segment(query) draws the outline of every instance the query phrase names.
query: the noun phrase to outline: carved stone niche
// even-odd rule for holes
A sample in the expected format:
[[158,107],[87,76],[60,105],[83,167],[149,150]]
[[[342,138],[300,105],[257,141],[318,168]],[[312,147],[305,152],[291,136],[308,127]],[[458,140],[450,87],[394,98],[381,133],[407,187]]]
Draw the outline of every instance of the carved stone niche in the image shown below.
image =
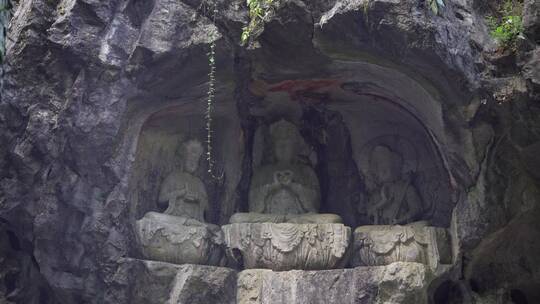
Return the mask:
[[[231,166],[225,167],[223,155],[241,155],[235,150],[238,145],[222,139],[236,136],[228,133],[237,130],[233,121],[227,117],[215,117],[214,125],[218,131],[212,144],[214,165],[212,175],[208,171],[208,162],[206,162],[207,145],[202,139],[206,138],[204,116],[196,113],[190,113],[191,108],[179,108],[157,113],[150,117],[143,127],[139,138],[137,154],[130,187],[134,237],[141,256],[145,259],[180,264],[220,265],[224,263],[224,240],[221,228],[217,225],[234,191],[231,181],[237,181],[238,172],[233,171]],[[239,167],[239,161],[232,156],[227,161]]]
[[[436,110],[430,108],[437,103],[422,98],[407,102],[391,94],[385,98],[377,99],[360,94],[355,101],[336,103],[329,108],[340,112],[350,132],[352,154],[363,185],[358,189],[354,205],[357,212],[357,225],[404,225],[418,221],[429,221],[430,225],[441,227],[449,227],[456,198],[452,184],[452,178],[447,168],[444,150],[440,146],[444,139],[441,131],[443,127]],[[366,84],[364,90],[371,91],[370,87]],[[347,86],[343,89],[353,89]]]
[[352,262],[353,266],[379,266],[388,265],[395,262],[415,262],[427,265],[435,272],[442,265],[452,263],[452,259],[449,233],[445,228],[431,227],[422,222],[418,222],[406,226],[396,225],[376,225],[362,226],[355,229],[354,234],[354,245]]
[[273,155],[262,162],[262,165],[254,169],[249,192],[249,212],[234,214],[230,220],[231,224],[222,226],[229,254],[246,268],[267,268],[275,270],[303,269],[308,270],[330,269],[340,267],[344,264],[350,237],[350,228],[343,225],[341,217],[333,214],[318,214],[320,203],[320,190],[318,178],[310,164],[300,156],[303,140],[295,125],[282,119],[269,127],[269,137],[266,142],[271,142]]

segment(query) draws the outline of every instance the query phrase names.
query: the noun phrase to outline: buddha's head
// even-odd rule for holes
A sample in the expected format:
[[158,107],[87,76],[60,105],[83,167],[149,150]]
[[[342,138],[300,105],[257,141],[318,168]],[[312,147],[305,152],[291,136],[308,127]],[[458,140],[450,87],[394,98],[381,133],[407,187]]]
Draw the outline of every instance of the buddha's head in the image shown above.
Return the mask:
[[301,137],[295,125],[284,120],[280,120],[270,126],[270,134],[272,139],[274,154],[278,162],[287,162],[285,163],[293,162],[295,158],[298,154],[298,147]]
[[378,182],[392,182],[401,179],[403,163],[402,157],[385,146],[379,145],[374,148],[371,153],[371,170]]
[[200,141],[193,139],[187,141],[183,143],[182,147],[183,161],[183,167],[186,172],[193,173],[198,169],[199,161],[204,151],[204,149]]

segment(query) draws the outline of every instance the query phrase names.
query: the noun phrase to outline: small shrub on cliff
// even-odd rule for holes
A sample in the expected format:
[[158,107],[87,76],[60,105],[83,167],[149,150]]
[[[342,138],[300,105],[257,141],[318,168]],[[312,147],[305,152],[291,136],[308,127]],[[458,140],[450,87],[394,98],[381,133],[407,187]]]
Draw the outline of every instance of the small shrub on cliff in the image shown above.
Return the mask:
[[516,49],[517,40],[519,36],[523,31],[522,18],[523,3],[519,1],[506,0],[501,6],[498,16],[488,16],[487,19],[488,26],[490,27],[492,37],[497,40],[502,48],[514,50]]
[[265,22],[269,19],[275,8],[277,4],[278,0],[246,0],[249,11],[249,16],[250,20],[249,24],[244,27],[241,36],[241,43],[244,45],[249,45],[250,41],[253,37],[255,33],[262,30]]
[[429,0],[428,3],[430,8],[435,15],[438,15],[441,9],[445,7],[444,1],[442,0]]

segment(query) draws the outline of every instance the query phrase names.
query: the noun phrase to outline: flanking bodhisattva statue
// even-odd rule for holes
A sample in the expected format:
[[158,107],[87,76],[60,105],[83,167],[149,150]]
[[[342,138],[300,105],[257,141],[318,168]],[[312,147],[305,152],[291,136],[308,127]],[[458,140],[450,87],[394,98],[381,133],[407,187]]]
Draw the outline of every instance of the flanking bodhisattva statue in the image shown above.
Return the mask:
[[[275,158],[274,162],[256,169],[253,176],[249,193],[249,212],[234,214],[230,220],[230,224],[223,227],[229,253],[240,253],[244,268],[268,268],[276,270],[303,269],[330,269],[338,267],[343,263],[350,236],[350,228],[343,225],[341,217],[333,214],[318,214],[320,203],[320,189],[318,179],[312,167],[298,159],[301,136],[295,125],[282,119],[270,126],[270,134]],[[238,254],[230,254],[238,259]]]
[[370,219],[377,225],[404,224],[410,223],[419,220],[423,214],[423,202],[411,178],[411,172],[403,173],[403,159],[400,154],[391,150],[387,147],[380,145],[373,148],[370,159],[370,171],[374,181],[375,185],[369,200],[367,209]]
[[372,151],[370,162],[370,170],[373,175],[376,186],[368,202],[367,212],[371,220],[377,225],[367,225],[356,228],[354,232],[354,245],[352,262],[354,266],[379,266],[386,265],[396,262],[415,262],[428,265],[435,271],[441,264],[451,264],[451,253],[449,236],[446,229],[442,228],[429,226],[428,221],[421,221],[424,212],[422,199],[408,174],[403,173],[403,159],[400,154],[384,146],[376,146]]
[[167,209],[162,213],[152,211],[145,214],[143,218],[135,222],[135,233],[142,252],[143,256],[148,259],[179,264],[196,264],[215,265],[219,264],[222,256],[223,236],[220,227],[205,222],[205,215],[208,210],[208,199],[205,187],[201,179],[194,175],[198,168],[200,159],[204,151],[202,144],[197,140],[188,140],[182,144],[181,148],[183,160],[181,169],[171,173],[166,177],[161,185],[158,201],[162,204],[167,204]]

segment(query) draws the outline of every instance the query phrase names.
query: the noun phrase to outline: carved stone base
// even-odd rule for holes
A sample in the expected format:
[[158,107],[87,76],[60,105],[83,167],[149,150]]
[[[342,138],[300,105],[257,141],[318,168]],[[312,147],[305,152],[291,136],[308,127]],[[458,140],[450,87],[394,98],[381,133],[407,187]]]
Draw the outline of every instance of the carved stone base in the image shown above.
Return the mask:
[[223,236],[221,231],[218,226],[202,223],[197,226],[179,224],[169,221],[159,221],[144,216],[141,220],[136,221],[135,229],[136,236],[143,255],[147,259],[172,263],[177,264],[189,264],[220,265],[223,257]]
[[376,225],[368,226],[362,226],[355,229],[354,234],[354,248],[352,253],[353,257],[352,262],[354,266],[375,266],[388,265],[394,262],[415,262],[429,265],[433,271],[441,264],[448,264],[452,263],[451,250],[449,236],[446,229],[418,224],[412,224],[405,226]]
[[340,224],[302,224],[282,223],[278,224],[268,223],[238,223],[222,226],[228,254],[238,261],[242,263],[244,268],[264,268],[278,271],[296,269],[315,270],[339,268],[346,263],[346,255],[350,237],[350,228]]
[[359,267],[352,269],[340,269],[320,271],[302,271],[298,270],[283,272],[276,272],[264,269],[250,269],[238,273],[237,294],[236,304],[297,303],[322,304],[335,303],[360,304],[390,304],[405,303],[428,304],[428,288],[434,278],[426,265],[415,263],[396,263],[386,266]]
[[220,267],[187,264],[183,265],[178,265],[162,262],[126,258],[119,261],[119,266],[112,280],[112,284],[116,287],[113,295],[109,295],[103,303],[130,304],[174,304],[178,303],[201,304],[235,304],[236,272],[231,269]]

